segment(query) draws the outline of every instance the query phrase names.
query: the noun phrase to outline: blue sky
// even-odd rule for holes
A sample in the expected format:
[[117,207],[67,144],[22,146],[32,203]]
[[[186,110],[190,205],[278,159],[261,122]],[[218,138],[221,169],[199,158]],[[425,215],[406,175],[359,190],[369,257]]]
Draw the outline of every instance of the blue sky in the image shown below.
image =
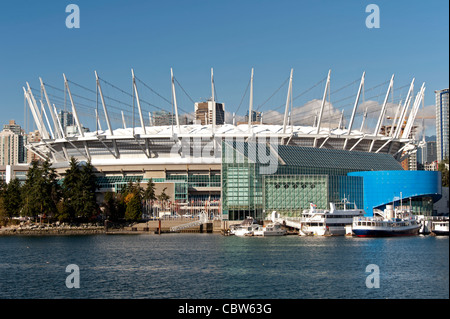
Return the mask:
[[[395,85],[406,85],[415,76],[417,89],[426,81],[425,105],[434,105],[434,90],[448,88],[449,70],[449,3],[443,0],[421,1],[267,1],[234,0],[224,1],[186,0],[159,1],[89,1],[1,1],[0,8],[0,96],[1,125],[14,118],[21,125],[24,121],[23,87],[27,80],[32,87],[39,88],[39,76],[52,85],[63,87],[62,72],[71,80],[95,90],[94,69],[103,78],[131,92],[131,67],[135,70],[137,76],[170,100],[170,67],[174,69],[175,76],[194,100],[210,96],[210,69],[214,68],[217,94],[229,112],[235,111],[240,103],[249,79],[251,67],[255,69],[254,92],[255,106],[264,101],[289,75],[290,69],[294,68],[294,95],[306,89],[324,77],[332,69],[332,87],[337,88],[359,78],[365,70],[367,87],[387,81],[395,73]],[[365,24],[366,16],[365,8],[372,2],[380,7],[380,29],[368,29]],[[76,3],[80,9],[80,29],[66,29],[66,5]],[[240,112],[248,106],[247,98]],[[194,107],[186,103],[185,109]]]

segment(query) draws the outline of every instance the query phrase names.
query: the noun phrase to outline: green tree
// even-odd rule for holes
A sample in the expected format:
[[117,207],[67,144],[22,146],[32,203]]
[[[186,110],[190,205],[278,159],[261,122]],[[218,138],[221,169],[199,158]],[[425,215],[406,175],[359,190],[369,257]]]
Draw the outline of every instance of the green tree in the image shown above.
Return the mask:
[[4,194],[6,187],[6,183],[4,183],[1,179],[0,181],[0,225],[6,225],[8,218],[8,216],[6,210],[4,206]]
[[81,210],[82,203],[80,203],[78,199],[79,186],[81,178],[81,175],[78,161],[73,157],[72,157],[69,164],[69,168],[66,170],[62,185],[62,193],[63,201],[62,208],[60,213],[64,218],[68,218],[73,221],[77,216],[77,212]]
[[142,213],[142,203],[144,192],[140,184],[140,179],[135,183],[129,182],[122,192],[122,196],[124,196],[124,201],[126,205],[125,216],[126,221],[136,221],[141,219]]
[[57,210],[57,205],[61,196],[61,191],[54,168],[51,167],[51,164],[48,160],[41,162],[35,160],[31,164],[27,174],[27,178],[25,183],[23,186],[23,212],[25,216],[30,216],[45,215],[49,217],[53,216]]
[[51,167],[51,163],[47,160],[42,163],[42,181],[41,195],[42,205],[41,214],[45,214],[49,217],[53,216],[57,210],[57,205],[61,198],[61,188],[58,182],[57,173],[56,175],[55,169]]
[[96,181],[96,177],[94,172],[94,168],[89,160],[86,164],[81,167],[80,174],[80,190],[79,188],[80,196],[81,209],[80,214],[85,217],[89,218],[96,215],[98,206],[96,199],[96,192],[98,188]]
[[161,194],[157,196],[158,200],[160,201],[162,205],[162,208],[164,211],[165,207],[166,202],[170,200],[170,196],[165,192],[167,188],[166,186],[162,191]]
[[147,209],[151,210],[146,212],[148,213],[152,213],[153,208],[152,205],[153,201],[155,201],[156,200],[155,185],[153,182],[152,178],[151,177],[148,181],[146,189],[145,189],[143,194],[143,198],[146,204]]
[[89,162],[82,165],[73,157],[71,159],[62,184],[62,188],[63,204],[60,210],[60,216],[67,217],[72,220],[79,217],[84,218],[90,218],[96,213],[97,209],[96,196],[97,185],[93,165]]
[[136,221],[140,219],[141,219],[142,213],[142,205],[141,196],[137,193],[129,193],[128,195],[129,199],[127,203],[125,214],[125,219],[128,221]]
[[103,199],[102,207],[104,208],[104,212],[107,218],[108,219],[114,222],[116,222],[125,217],[124,216],[124,215],[126,207],[124,208],[120,207],[119,199],[120,195],[113,192],[107,192],[104,196],[104,201]]
[[3,204],[5,211],[6,215],[8,218],[20,216],[21,211],[22,207],[22,202],[21,185],[18,179],[14,177],[14,179],[4,186],[4,190],[2,195],[3,197]]
[[442,186],[445,187],[449,187],[449,170],[447,167],[449,164],[449,160],[450,159],[446,158],[445,159],[438,163],[438,169],[441,173],[442,181]]

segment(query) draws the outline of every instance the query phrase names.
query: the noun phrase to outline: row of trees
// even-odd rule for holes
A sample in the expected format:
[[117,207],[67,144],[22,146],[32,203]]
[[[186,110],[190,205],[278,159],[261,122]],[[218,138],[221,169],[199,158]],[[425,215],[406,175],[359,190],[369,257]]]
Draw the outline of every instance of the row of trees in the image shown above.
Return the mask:
[[26,181],[22,186],[17,178],[11,180],[9,184],[0,183],[0,216],[4,219],[21,216],[48,218],[71,221],[78,219],[88,219],[95,215],[98,211],[98,207],[95,194],[97,187],[93,167],[90,162],[80,164],[76,159],[72,158],[70,162],[70,166],[62,183],[57,177],[55,170],[49,161],[33,161],[26,175]]
[[163,205],[171,198],[166,193],[166,188],[157,196],[155,192],[155,185],[151,178],[147,183],[147,184],[145,189],[140,186],[140,179],[135,183],[130,182],[117,193],[111,192],[107,192],[104,197],[103,208],[105,215],[112,221],[118,221],[122,219],[129,221],[135,221],[141,219],[144,206],[147,210],[147,213],[152,214],[153,203],[157,200]]
[[7,220],[18,216],[40,217],[63,221],[87,221],[96,219],[102,212],[112,221],[119,221],[124,219],[128,221],[135,221],[141,219],[144,206],[151,209],[153,201],[158,200],[163,203],[169,200],[169,196],[164,191],[159,195],[155,195],[155,186],[152,180],[150,179],[145,190],[140,186],[140,180],[136,183],[128,183],[119,193],[109,192],[105,194],[103,202],[98,206],[96,198],[97,185],[93,167],[90,162],[80,163],[74,158],[72,158],[63,180],[59,180],[49,161],[33,161],[27,173],[25,182],[22,186],[18,179],[13,179],[7,184],[0,181],[0,219]]

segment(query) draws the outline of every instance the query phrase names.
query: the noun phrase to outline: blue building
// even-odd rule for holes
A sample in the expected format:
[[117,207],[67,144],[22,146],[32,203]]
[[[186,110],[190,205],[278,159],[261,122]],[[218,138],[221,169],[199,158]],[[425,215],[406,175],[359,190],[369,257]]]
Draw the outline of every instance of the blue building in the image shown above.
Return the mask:
[[387,204],[394,204],[394,206],[406,205],[411,206],[414,213],[418,215],[431,215],[433,208],[433,203],[437,202],[442,196],[441,173],[437,171],[410,171],[393,170],[389,171],[374,171],[352,172],[347,174],[350,176],[358,176],[363,178],[363,182],[364,192],[363,190],[364,204],[363,208],[367,215],[372,215],[374,209],[378,209],[383,210]]

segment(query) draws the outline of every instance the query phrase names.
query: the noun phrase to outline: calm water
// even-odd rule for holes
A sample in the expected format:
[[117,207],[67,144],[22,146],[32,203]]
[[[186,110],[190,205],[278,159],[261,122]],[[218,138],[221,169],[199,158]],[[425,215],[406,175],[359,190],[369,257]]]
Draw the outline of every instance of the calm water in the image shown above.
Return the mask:
[[[276,299],[331,298],[395,299],[412,298],[449,298],[449,237],[422,236],[406,238],[380,238],[374,239],[339,237],[305,237],[291,236],[268,238],[243,238],[210,234],[167,234],[163,235],[103,235],[81,236],[5,237],[0,237],[0,298],[189,298],[226,299],[253,298]],[[80,272],[80,288],[66,288],[66,267],[69,263],[78,265]],[[377,264],[380,270],[380,288],[366,288],[366,267],[370,264]]]

